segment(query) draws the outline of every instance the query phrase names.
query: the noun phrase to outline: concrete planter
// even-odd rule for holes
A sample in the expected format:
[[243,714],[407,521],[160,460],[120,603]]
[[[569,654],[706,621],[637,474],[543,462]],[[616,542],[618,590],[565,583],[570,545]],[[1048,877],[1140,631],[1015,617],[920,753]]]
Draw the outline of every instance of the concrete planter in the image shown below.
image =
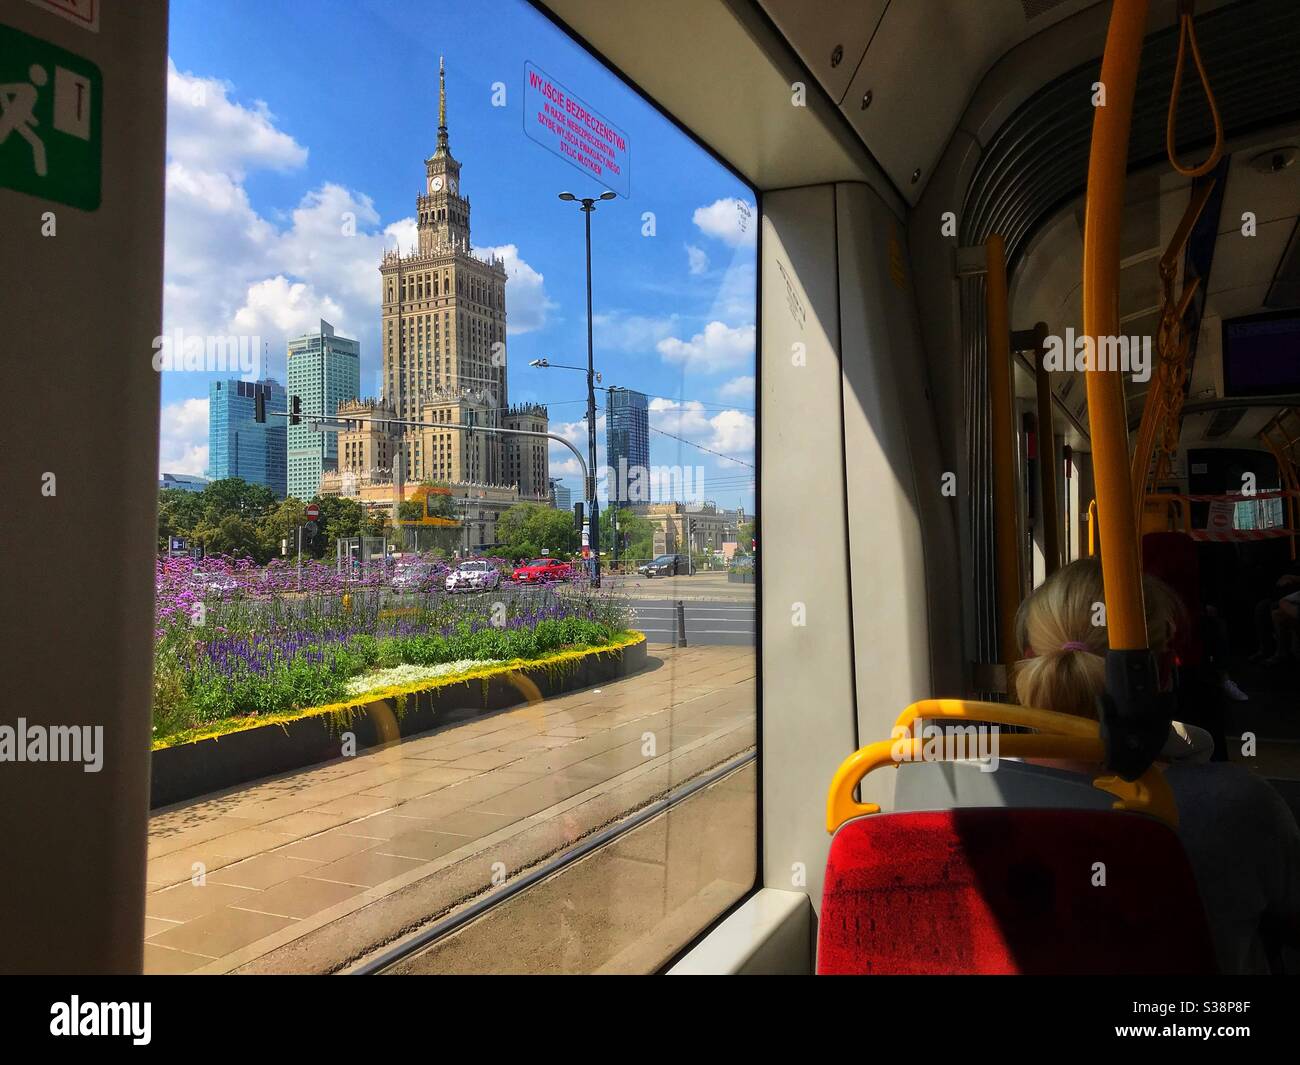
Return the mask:
[[459,720],[619,679],[646,667],[646,644],[643,637],[633,643],[609,649],[593,649],[550,662],[517,669],[501,669],[455,683],[431,681],[430,687],[324,712],[306,712],[303,716],[152,751],[151,808],[161,807],[254,780],[333,760],[341,756],[342,734],[352,733],[357,750],[379,746]]

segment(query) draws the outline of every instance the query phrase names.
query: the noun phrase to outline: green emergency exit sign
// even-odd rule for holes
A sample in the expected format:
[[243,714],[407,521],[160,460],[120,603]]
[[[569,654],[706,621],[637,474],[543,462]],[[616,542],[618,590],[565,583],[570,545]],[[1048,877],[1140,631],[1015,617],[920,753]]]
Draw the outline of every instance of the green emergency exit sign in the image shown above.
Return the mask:
[[98,209],[101,199],[102,157],[102,74],[94,62],[0,23],[0,186],[88,211]]

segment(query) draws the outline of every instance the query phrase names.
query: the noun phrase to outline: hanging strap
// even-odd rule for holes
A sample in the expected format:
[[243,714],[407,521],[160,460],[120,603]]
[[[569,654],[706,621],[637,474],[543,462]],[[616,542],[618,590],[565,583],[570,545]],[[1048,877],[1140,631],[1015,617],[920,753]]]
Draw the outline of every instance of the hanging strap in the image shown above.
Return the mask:
[[[1223,154],[1224,136],[1222,123],[1217,106],[1199,50],[1194,25],[1193,0],[1179,0],[1179,43],[1167,119],[1167,153],[1172,168],[1184,176],[1194,178],[1205,175],[1218,163]],[[1176,129],[1179,98],[1188,44],[1191,51],[1199,79],[1204,89],[1215,129],[1215,140],[1209,157],[1202,163],[1193,167],[1183,165],[1178,158],[1176,144]]]

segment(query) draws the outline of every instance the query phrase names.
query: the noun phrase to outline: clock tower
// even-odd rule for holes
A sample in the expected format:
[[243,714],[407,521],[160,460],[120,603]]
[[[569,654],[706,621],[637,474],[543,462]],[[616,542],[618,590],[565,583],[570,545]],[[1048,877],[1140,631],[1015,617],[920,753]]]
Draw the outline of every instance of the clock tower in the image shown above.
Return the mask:
[[470,203],[460,195],[460,163],[450,154],[446,118],[445,67],[440,57],[439,72],[439,121],[435,153],[426,160],[426,182],[424,194],[417,199],[417,222],[420,254],[434,254],[446,250],[468,252],[470,248],[469,227]]

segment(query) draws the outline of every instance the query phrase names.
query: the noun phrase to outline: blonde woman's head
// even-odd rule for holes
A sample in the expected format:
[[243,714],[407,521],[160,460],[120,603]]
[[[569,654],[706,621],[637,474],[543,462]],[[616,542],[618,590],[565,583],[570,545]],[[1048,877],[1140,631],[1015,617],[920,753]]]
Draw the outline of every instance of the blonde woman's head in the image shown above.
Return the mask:
[[[1102,570],[1097,559],[1083,559],[1059,569],[1021,604],[1016,617],[1016,634],[1021,656],[1014,669],[1015,696],[1022,705],[1094,718],[1097,696],[1103,691],[1105,679],[1104,657],[1108,649]],[[1152,651],[1159,655],[1167,651],[1182,609],[1176,595],[1162,582],[1150,576],[1144,578],[1144,596],[1149,640]]]

